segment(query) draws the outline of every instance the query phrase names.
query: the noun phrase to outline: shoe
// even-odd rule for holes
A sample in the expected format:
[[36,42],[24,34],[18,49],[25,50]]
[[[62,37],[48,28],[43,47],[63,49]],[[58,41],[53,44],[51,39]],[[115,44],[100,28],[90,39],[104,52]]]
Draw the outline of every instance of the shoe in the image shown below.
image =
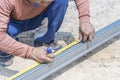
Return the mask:
[[34,46],[37,47],[42,46],[46,46],[51,48],[56,51],[57,50],[61,49],[63,47],[61,45],[56,42],[58,41],[53,40],[49,43],[45,43],[39,42],[34,42]]
[[12,65],[13,61],[13,59],[11,59],[5,62],[0,61],[0,66],[2,67],[6,67]]
[[57,50],[61,49],[63,47],[59,44],[58,43],[58,42],[54,40],[52,41],[51,42],[46,44],[48,46],[46,47],[51,47],[52,49],[56,51]]
[[[4,67],[9,66],[13,63],[13,60],[14,56],[3,52],[1,50],[0,53],[0,66]],[[19,41],[19,38],[17,37],[14,39],[17,41]]]
[[13,63],[13,60],[14,56],[9,54],[3,53],[5,52],[0,51],[0,66],[4,67],[9,66]]

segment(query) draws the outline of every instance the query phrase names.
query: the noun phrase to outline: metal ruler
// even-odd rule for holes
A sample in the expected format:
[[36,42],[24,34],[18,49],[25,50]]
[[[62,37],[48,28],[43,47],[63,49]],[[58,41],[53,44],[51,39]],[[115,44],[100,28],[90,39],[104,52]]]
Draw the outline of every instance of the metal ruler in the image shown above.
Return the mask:
[[71,63],[85,55],[91,51],[95,49],[101,45],[105,43],[112,38],[114,38],[114,37],[119,35],[120,33],[120,20],[118,20],[113,23],[103,28],[96,32],[94,39],[89,46],[90,47],[87,47],[88,43],[83,43],[76,41],[75,41],[69,45],[55,53],[56,56],[54,61],[51,63],[47,64],[43,63],[45,64],[40,64],[38,63],[27,69],[11,77],[9,80],[42,80],[49,76],[55,72],[61,69]]

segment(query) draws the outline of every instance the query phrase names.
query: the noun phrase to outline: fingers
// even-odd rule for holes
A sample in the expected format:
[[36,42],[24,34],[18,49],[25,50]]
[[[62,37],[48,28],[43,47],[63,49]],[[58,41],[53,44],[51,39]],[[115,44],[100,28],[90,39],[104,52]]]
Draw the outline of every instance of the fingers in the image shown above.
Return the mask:
[[[83,30],[79,30],[79,40],[83,42],[85,42],[89,41],[89,37],[90,33],[84,30],[82,31]],[[84,32],[83,33],[83,31],[84,31]]]
[[94,38],[93,37],[92,35],[89,35],[88,41],[90,41]]
[[55,57],[54,54],[49,54],[46,56],[52,59]]
[[84,42],[88,41],[88,35],[84,35],[83,38],[82,42],[83,41]]
[[79,33],[79,37],[78,40],[81,41],[82,41],[82,35],[83,34]]
[[43,62],[48,62],[48,63],[53,61],[53,59],[49,57],[48,58],[47,56],[43,58],[42,61]]
[[92,33],[88,35],[84,34],[83,37],[82,41],[84,42],[91,41],[92,41],[94,37],[94,33]]
[[42,56],[44,57],[39,58],[39,62],[47,62],[48,63],[53,61],[54,60],[53,57],[54,59],[54,54],[47,54],[47,53]]
[[46,52],[47,47],[43,46],[42,47]]
[[92,41],[94,37],[94,34],[90,34],[88,37],[88,41]]
[[36,60],[38,62],[48,62],[46,63],[51,62],[52,62],[54,57],[54,54],[48,54],[46,50],[46,47],[42,46],[43,47],[38,47],[34,48],[33,52],[32,53],[30,58]]
[[[90,41],[93,40],[95,31],[95,29],[91,23],[81,23],[79,29],[79,39],[82,40],[84,42]],[[81,39],[81,38],[82,38],[83,39]]]
[[34,57],[34,58],[36,61],[41,63],[46,62],[48,63],[53,61],[54,59],[50,57],[52,56],[43,56],[45,57],[37,58],[39,57]]

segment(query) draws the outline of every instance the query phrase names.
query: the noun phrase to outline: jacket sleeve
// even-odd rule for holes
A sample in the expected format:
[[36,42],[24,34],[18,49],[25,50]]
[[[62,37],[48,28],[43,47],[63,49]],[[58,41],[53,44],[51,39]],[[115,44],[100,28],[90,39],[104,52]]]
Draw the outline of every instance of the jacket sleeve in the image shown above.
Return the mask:
[[76,5],[79,13],[80,23],[85,22],[90,22],[90,17],[89,13],[90,15],[89,6],[89,0],[75,0]]
[[11,6],[13,5],[8,2],[10,0],[1,0],[0,3],[0,50],[4,52],[8,53],[12,55],[19,56],[26,58],[28,58],[32,52],[32,51],[34,47],[24,44],[20,42],[18,42],[14,39],[8,35],[6,29],[7,31],[7,26],[9,22],[11,11],[12,13],[12,9],[13,7]]

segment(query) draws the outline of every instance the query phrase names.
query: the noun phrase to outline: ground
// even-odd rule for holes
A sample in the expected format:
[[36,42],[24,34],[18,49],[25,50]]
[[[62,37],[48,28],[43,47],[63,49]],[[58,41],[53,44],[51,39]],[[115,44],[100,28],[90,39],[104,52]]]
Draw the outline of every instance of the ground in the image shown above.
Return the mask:
[[[73,63],[69,65],[61,70],[55,73],[45,80],[120,80],[120,40],[120,36],[118,36],[111,40],[107,43],[99,47],[91,53],[88,55],[77,60]],[[96,31],[109,24],[119,19],[120,17],[120,6],[119,4],[120,0],[90,0],[91,21],[94,26],[96,29]],[[74,38],[78,38],[78,30],[79,22],[77,10],[75,5],[73,1],[71,1],[70,3],[69,1],[69,6],[63,23],[62,26],[59,31],[59,39],[66,41],[69,39],[71,41],[66,42],[67,44],[71,42],[73,40],[73,36],[71,39],[71,35],[75,36],[74,37]],[[26,68],[35,63],[34,61],[20,58],[21,57],[16,57],[14,58],[14,62],[11,66],[4,68],[0,67],[0,80],[6,80],[11,76],[16,73]],[[66,44],[62,41],[59,43],[64,44]],[[32,39],[26,38],[29,41]],[[21,37],[25,38],[24,36]],[[61,35],[62,33],[62,37]],[[65,34],[66,33],[68,34]]]

